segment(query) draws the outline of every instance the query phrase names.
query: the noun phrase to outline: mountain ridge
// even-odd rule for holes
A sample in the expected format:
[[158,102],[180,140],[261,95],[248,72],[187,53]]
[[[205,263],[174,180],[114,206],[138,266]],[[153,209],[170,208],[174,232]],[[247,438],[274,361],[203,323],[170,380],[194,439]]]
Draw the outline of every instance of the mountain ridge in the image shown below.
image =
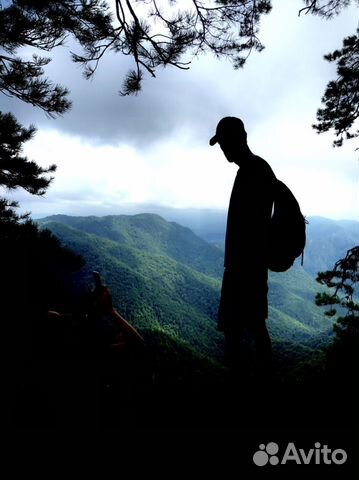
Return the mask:
[[[347,250],[358,244],[359,234],[359,221],[351,220],[338,220],[330,219],[320,216],[309,216],[307,228],[307,242],[304,254],[304,269],[314,278],[319,271],[324,271],[332,268],[337,260],[345,255]],[[160,216],[161,211],[163,219],[170,223],[175,223],[188,228],[196,235],[213,246],[223,249],[226,224],[226,211],[218,209],[177,209],[169,207],[151,206],[155,213],[147,213],[147,215],[155,215]],[[131,217],[143,214],[138,212],[134,215],[121,213],[120,215],[92,216],[85,217],[79,216],[73,218],[90,218],[94,219],[124,217]],[[62,222],[71,216],[61,214],[37,220],[41,222],[45,219],[58,219]],[[137,206],[132,208],[137,211]]]
[[[223,350],[223,335],[215,329],[223,267],[223,251],[199,238],[190,229],[150,214],[141,214],[136,216],[80,217],[58,216],[44,218],[40,223],[43,228],[49,228],[66,246],[83,255],[87,262],[87,270],[81,281],[89,284],[91,270],[99,270],[112,292],[114,302],[119,311],[139,328],[163,329],[179,339],[184,340],[199,352],[216,358]],[[269,328],[275,338],[285,341],[304,343],[312,340],[314,335],[327,335],[332,325],[325,319],[320,309],[314,305],[315,283],[304,270],[294,268],[284,274],[271,274],[269,295],[270,305]]]
[[[90,233],[97,233],[103,237],[123,243],[130,243],[137,247],[153,253],[165,253],[176,261],[184,262],[206,273],[213,274],[219,278],[223,269],[222,255],[216,246],[211,245],[207,242],[193,233],[190,229],[175,222],[168,222],[158,215],[154,214],[143,213],[134,215],[113,215],[102,217],[91,216],[87,217],[75,217],[64,215],[57,215],[43,218],[38,221],[43,225],[53,221],[73,226],[75,224],[77,229]],[[191,242],[191,251],[186,250],[186,259],[182,256],[181,239],[184,234],[187,240]],[[201,262],[203,256],[210,257],[212,267],[210,271],[206,271],[207,257],[205,263]],[[116,221],[120,224],[114,227]],[[143,233],[146,228],[145,236]]]

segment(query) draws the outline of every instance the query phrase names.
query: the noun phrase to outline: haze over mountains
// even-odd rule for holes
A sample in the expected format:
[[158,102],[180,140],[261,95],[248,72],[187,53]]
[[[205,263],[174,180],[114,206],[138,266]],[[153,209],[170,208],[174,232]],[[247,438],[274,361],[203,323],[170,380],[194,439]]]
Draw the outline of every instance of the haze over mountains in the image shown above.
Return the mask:
[[[58,236],[64,244],[83,256],[87,264],[80,281],[85,285],[91,282],[90,271],[97,269],[112,292],[115,304],[121,313],[138,327],[162,331],[180,341],[184,341],[198,352],[213,357],[220,357],[223,349],[223,335],[215,329],[223,266],[223,245],[225,222],[224,212],[210,211],[199,216],[190,211],[167,209],[163,212],[168,218],[177,216],[185,226],[168,221],[156,214],[123,215],[100,217],[76,217],[56,215],[38,221]],[[297,265],[284,274],[270,274],[269,309],[269,328],[276,342],[295,344],[308,348],[331,333],[331,323],[314,303],[315,294],[320,288],[313,278],[318,270],[327,269],[358,240],[359,223],[334,221],[318,218],[309,218],[308,239],[303,268]],[[188,226],[192,227],[196,234]]]

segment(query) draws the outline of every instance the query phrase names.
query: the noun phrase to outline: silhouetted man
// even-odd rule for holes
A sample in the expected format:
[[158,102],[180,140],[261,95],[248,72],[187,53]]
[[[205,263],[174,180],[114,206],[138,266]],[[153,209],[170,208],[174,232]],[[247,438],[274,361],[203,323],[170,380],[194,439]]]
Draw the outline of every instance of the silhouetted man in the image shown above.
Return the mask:
[[273,202],[273,191],[275,176],[271,168],[266,161],[252,153],[247,144],[247,135],[242,121],[235,117],[224,117],[217,125],[216,134],[210,139],[210,145],[219,144],[228,161],[240,166],[235,180],[229,204],[225,245],[224,273],[218,319],[218,327],[225,335],[227,360],[233,367],[247,374],[251,371],[260,376],[269,372],[271,361],[271,342],[266,326],[266,319],[268,315],[267,286],[268,274],[267,257],[268,234]]

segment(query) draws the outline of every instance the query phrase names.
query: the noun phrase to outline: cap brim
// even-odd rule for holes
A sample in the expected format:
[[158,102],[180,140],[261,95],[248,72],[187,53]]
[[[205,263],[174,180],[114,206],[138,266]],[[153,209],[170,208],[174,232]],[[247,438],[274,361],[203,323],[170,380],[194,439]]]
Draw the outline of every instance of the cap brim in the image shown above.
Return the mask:
[[215,135],[210,139],[209,144],[212,146],[216,144],[218,140],[216,135]]

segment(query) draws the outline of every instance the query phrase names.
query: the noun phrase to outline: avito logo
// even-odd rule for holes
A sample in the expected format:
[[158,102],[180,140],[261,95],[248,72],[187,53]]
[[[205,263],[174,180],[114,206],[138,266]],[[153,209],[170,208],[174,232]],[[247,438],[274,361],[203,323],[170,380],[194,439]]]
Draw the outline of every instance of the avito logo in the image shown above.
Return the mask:
[[259,450],[253,455],[253,459],[254,463],[258,466],[265,466],[268,462],[272,465],[276,465],[279,464],[279,458],[275,455],[279,452],[279,447],[275,442],[271,442],[266,445],[262,444],[259,445]]
[[279,446],[276,442],[271,442],[266,445],[261,443],[259,446],[259,450],[254,453],[253,458],[254,464],[258,466],[264,466],[268,464],[275,466],[280,464],[283,465],[292,462],[294,462],[299,465],[318,464],[328,464],[343,465],[347,460],[347,454],[345,450],[341,449],[332,450],[326,445],[322,445],[318,442],[314,443],[314,448],[309,449],[307,451],[301,448],[297,448],[294,443],[290,442],[287,445],[282,456],[279,455]]

